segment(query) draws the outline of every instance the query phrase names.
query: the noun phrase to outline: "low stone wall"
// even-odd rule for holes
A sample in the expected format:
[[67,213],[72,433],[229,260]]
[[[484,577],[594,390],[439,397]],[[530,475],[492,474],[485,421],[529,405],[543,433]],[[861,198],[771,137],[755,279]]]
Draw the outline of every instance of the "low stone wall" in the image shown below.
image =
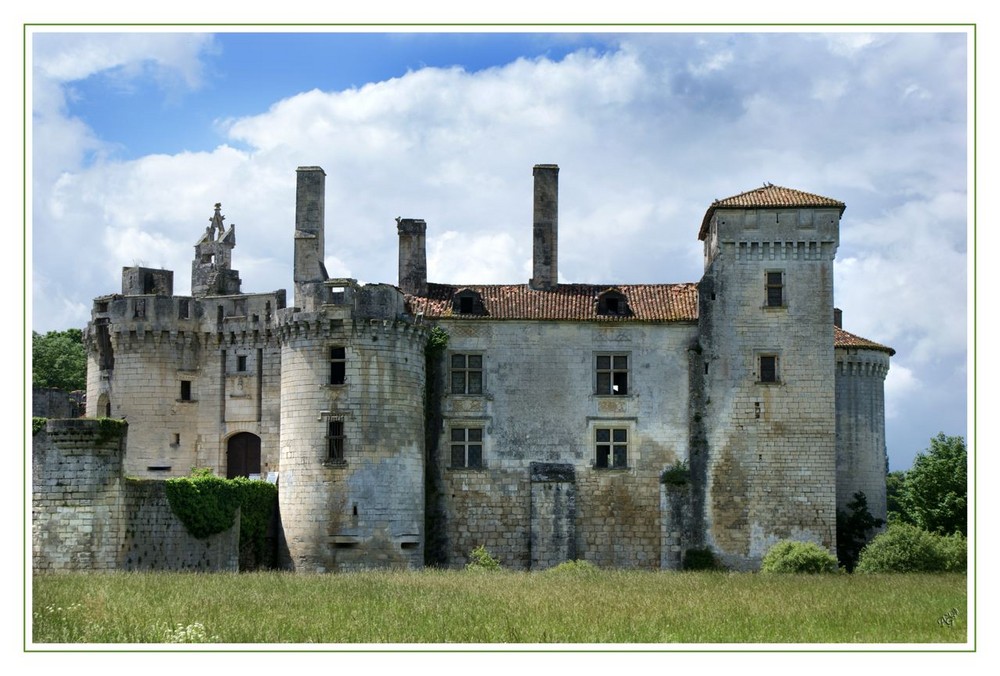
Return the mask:
[[89,419],[47,420],[44,430],[34,433],[32,447],[32,566],[34,570],[238,570],[239,550],[239,517],[228,531],[203,539],[192,537],[170,509],[163,481],[141,481],[123,478],[122,467],[128,426],[117,421]]

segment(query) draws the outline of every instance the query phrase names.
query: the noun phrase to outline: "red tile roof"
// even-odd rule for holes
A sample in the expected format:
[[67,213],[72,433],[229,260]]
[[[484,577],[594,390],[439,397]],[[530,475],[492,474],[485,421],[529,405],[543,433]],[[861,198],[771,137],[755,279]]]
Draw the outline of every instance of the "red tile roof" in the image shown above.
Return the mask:
[[[513,285],[448,285],[431,283],[426,297],[406,296],[411,314],[423,313],[426,318],[517,320],[570,320],[663,322],[678,321],[696,321],[698,316],[698,296],[697,285],[693,283],[670,284],[614,285],[561,284],[551,290],[533,290],[527,284]],[[626,297],[629,313],[621,315],[599,315],[597,311],[597,295],[609,289],[617,290]],[[453,313],[452,299],[457,292],[466,290],[479,293],[483,301],[484,315]]]
[[743,208],[747,209],[762,208],[798,208],[802,207],[825,208],[838,208],[841,215],[846,207],[843,202],[814,194],[766,183],[763,187],[752,190],[730,197],[714,201],[705,214],[699,234],[699,240],[705,240],[712,217],[716,208]]
[[834,343],[836,347],[868,349],[886,352],[891,356],[895,354],[894,349],[855,335],[835,326],[835,338]]
[[[527,284],[507,285],[453,285],[430,283],[427,296],[405,296],[410,314],[422,313],[429,320],[441,319],[480,320],[548,320],[618,322],[693,322],[698,320],[698,289],[695,283],[619,285],[560,284],[553,290],[533,290]],[[620,315],[600,315],[597,311],[597,296],[608,289],[621,293],[627,299],[628,313]],[[835,347],[870,349],[895,354],[891,348],[855,335],[835,326]],[[482,300],[483,314],[464,314],[453,311],[455,295],[466,290],[479,294]]]

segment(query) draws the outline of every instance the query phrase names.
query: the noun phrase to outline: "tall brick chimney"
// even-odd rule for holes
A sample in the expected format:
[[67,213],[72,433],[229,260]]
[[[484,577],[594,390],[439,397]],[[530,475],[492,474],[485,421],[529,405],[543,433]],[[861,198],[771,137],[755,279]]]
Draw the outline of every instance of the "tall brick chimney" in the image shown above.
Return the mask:
[[530,288],[538,290],[555,288],[558,282],[557,258],[558,238],[558,166],[553,164],[540,164],[533,167],[534,185],[533,216],[533,275],[529,283]]
[[398,263],[398,286],[406,294],[418,296],[427,296],[426,223],[423,219],[396,218],[399,240]]
[[325,171],[319,166],[302,166],[297,169],[296,206],[295,218],[294,275],[295,293],[294,304],[306,311],[316,311],[323,302],[323,282],[328,278],[324,263],[325,245]]

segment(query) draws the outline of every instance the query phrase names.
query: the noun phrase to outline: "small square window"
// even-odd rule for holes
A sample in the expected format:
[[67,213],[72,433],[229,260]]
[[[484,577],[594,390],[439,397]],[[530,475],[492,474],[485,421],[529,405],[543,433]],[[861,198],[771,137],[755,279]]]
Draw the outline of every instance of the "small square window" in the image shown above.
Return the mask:
[[330,384],[337,385],[343,385],[346,381],[346,348],[337,346],[330,349]]
[[612,428],[600,427],[595,429],[595,468],[626,468],[628,464],[628,430],[624,428]]
[[463,428],[457,427],[451,429],[450,437],[451,447],[451,468],[483,468],[483,429],[476,427]]
[[778,358],[774,355],[759,355],[759,381],[773,383],[778,382]]
[[483,354],[451,354],[451,393],[462,395],[483,395]]
[[618,396],[629,394],[629,379],[628,354],[598,354],[596,358],[596,394]]
[[328,446],[328,459],[332,461],[344,461],[344,422],[339,420],[329,421],[327,438]]

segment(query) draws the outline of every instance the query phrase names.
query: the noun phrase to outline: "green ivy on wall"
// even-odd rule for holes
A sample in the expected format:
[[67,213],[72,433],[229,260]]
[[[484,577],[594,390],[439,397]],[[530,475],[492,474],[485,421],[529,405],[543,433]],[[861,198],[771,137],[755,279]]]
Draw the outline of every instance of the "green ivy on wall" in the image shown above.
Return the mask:
[[166,491],[171,510],[182,522],[189,533],[198,538],[204,538],[231,528],[235,520],[237,507],[241,508],[240,547],[254,547],[259,552],[263,551],[267,528],[277,495],[277,486],[268,482],[243,478],[226,479],[209,475],[168,479],[165,483]]

